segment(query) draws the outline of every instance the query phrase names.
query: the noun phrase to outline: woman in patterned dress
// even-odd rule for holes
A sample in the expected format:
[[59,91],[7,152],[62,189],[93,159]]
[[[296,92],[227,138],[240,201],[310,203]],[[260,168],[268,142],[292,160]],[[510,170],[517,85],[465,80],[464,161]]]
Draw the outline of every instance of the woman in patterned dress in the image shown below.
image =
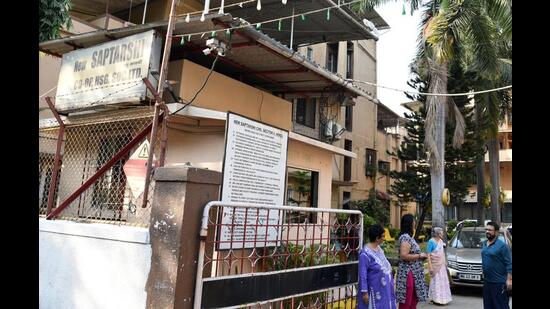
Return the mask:
[[369,243],[365,245],[359,256],[359,282],[358,309],[396,309],[396,303],[394,289],[394,282],[392,276],[392,269],[390,263],[386,258],[383,251],[380,246],[384,241],[384,229],[379,225],[373,225],[368,229]]
[[428,256],[424,253],[421,253],[419,246],[411,236],[415,227],[414,217],[410,214],[405,214],[401,220],[401,230],[398,242],[398,249],[399,259],[396,277],[396,298],[399,304],[399,309],[415,309],[418,302],[425,302],[428,295],[428,291],[424,276],[423,261]]
[[435,304],[444,305],[452,301],[450,287],[446,267],[446,263],[442,237],[443,235],[443,230],[440,226],[433,229],[433,237],[429,240],[427,248],[430,277],[429,292],[429,297]]

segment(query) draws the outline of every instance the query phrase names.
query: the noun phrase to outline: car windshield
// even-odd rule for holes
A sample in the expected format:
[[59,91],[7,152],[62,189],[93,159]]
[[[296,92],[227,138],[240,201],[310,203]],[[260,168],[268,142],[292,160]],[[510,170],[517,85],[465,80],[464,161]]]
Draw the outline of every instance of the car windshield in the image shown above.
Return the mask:
[[[452,241],[451,246],[455,248],[477,248],[481,249],[483,244],[481,243],[486,240],[485,232],[482,227],[478,230],[460,230],[457,234]],[[505,238],[501,235],[499,235],[499,239],[506,243]]]

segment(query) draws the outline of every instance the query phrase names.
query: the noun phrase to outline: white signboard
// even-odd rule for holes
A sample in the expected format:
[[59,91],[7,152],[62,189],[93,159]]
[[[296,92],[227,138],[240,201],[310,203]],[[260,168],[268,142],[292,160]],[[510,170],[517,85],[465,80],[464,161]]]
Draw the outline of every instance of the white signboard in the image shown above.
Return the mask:
[[[288,138],[288,132],[232,113],[228,113],[227,123],[225,155],[223,169],[222,201],[275,205],[284,205]],[[276,246],[280,237],[280,226],[282,218],[277,211],[249,209],[247,214],[244,208],[238,208],[233,212],[233,208],[225,207],[221,220],[222,225],[219,237],[220,244],[219,249],[251,248],[255,246]]]
[[[57,109],[64,112],[91,108],[96,106],[126,102],[138,102],[146,98],[147,89],[142,79],[150,76],[150,71],[159,71],[161,40],[153,30],[148,31],[91,47],[70,52],[63,55],[59,77],[55,104]],[[152,84],[156,87],[156,78],[149,78]]]

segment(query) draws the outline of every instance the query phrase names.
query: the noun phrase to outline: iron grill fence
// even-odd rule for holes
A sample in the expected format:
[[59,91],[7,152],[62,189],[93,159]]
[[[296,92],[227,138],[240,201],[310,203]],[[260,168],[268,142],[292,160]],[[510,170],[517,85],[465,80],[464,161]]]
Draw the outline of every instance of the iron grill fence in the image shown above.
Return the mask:
[[[281,206],[273,206],[217,202],[211,202],[206,206],[203,217],[201,235],[201,246],[198,263],[195,308],[211,308],[203,293],[202,288],[205,282],[225,279],[254,277],[281,272],[309,270],[316,267],[356,264],[362,246],[363,234],[362,215],[359,211],[335,209],[327,209]],[[263,300],[252,303],[226,304],[222,307],[300,308],[355,308],[356,288],[356,281],[339,286]],[[293,218],[306,218],[304,222]],[[202,303],[197,303],[197,299],[202,299]]]
[[[129,109],[98,113],[84,116],[67,118],[61,151],[61,165],[54,190],[54,210],[109,161],[141,131],[152,122],[154,109],[147,107]],[[124,170],[124,166],[132,154],[139,146],[141,142],[115,162],[112,167],[97,179],[60,213],[59,219],[78,221],[99,221],[141,226],[149,226],[150,204],[154,187],[153,181],[149,188],[148,201],[145,208],[142,207],[142,194],[137,190],[133,191]],[[49,193],[55,162],[56,147],[60,128],[56,127],[43,127],[39,129],[39,150],[40,154],[39,169],[40,176],[39,201],[39,215],[46,215]],[[159,159],[160,129],[155,139],[155,160]],[[149,133],[146,140],[150,139]]]

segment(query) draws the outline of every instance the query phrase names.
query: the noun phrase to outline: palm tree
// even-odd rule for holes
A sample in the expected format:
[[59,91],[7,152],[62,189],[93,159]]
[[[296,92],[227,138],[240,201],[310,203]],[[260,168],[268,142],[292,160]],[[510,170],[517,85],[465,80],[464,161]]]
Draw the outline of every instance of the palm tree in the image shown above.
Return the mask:
[[[422,4],[425,9],[422,24],[423,28],[419,36],[419,46],[417,58],[414,64],[420,73],[429,78],[429,93],[447,94],[447,80],[449,63],[458,59],[462,60],[468,67],[476,70],[481,76],[488,77],[498,72],[501,67],[497,56],[498,50],[493,41],[511,33],[511,0],[433,0]],[[444,174],[444,157],[445,127],[447,115],[450,120],[455,120],[455,128],[453,140],[453,146],[459,148],[464,140],[464,120],[458,108],[449,97],[441,96],[428,96],[426,103],[427,109],[426,124],[425,147],[429,155],[432,197],[432,226],[444,227],[444,210],[441,200],[441,196],[445,185]],[[388,1],[365,0],[356,5],[356,10],[361,11],[371,9],[377,5]],[[417,10],[420,1],[410,0],[411,10]]]
[[[475,96],[476,110],[477,115],[476,119],[478,126],[485,134],[486,144],[489,155],[489,167],[491,188],[495,188],[491,191],[491,220],[501,223],[500,208],[500,172],[498,132],[499,125],[502,121],[507,113],[511,111],[512,91],[506,91],[487,93]],[[512,83],[512,52],[511,1],[501,1],[505,4],[504,11],[493,11],[492,27],[497,30],[498,36],[493,38],[492,45],[496,51],[496,70],[486,74],[482,72],[476,72],[475,66],[471,65],[470,71],[475,72],[477,77],[474,83],[478,89],[484,89],[493,88]],[[484,169],[484,159],[482,156],[478,162],[478,206],[481,206],[481,199],[484,194],[484,179],[483,175]],[[483,207],[480,208],[483,214]]]

